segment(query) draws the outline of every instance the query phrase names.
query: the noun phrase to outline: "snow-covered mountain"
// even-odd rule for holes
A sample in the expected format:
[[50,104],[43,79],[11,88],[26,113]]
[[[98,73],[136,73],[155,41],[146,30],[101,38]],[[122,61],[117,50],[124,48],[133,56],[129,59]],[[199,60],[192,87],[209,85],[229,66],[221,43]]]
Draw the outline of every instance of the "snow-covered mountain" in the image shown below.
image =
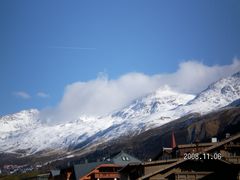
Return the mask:
[[238,72],[231,76],[226,78],[221,79],[218,81],[210,85],[207,89],[203,91],[192,100],[187,103],[186,108],[186,113],[190,112],[195,111],[202,113],[208,112],[222,107],[234,101],[239,98],[240,94],[240,72]]
[[[28,154],[51,149],[59,149],[66,150],[70,147],[75,147],[82,143],[84,144],[91,141],[96,142],[96,140],[104,139],[104,141],[111,139],[130,132],[130,129],[124,125],[133,126],[132,132],[138,129],[144,129],[140,126],[144,126],[142,121],[151,115],[161,111],[166,111],[177,107],[180,105],[185,104],[194,97],[193,95],[181,94],[173,92],[165,88],[157,91],[143,98],[137,100],[123,110],[104,117],[89,117],[83,116],[74,121],[57,124],[56,125],[43,123],[38,118],[39,112],[36,110],[23,111],[12,115],[5,116],[0,119],[0,122],[4,131],[0,131],[1,135],[0,142],[0,151],[7,152],[15,151],[20,149],[25,151]],[[123,127],[122,132],[118,131],[117,127]],[[107,134],[109,138],[105,138]],[[117,129],[117,134],[114,133]]]
[[30,130],[34,128],[38,127],[38,126],[40,122],[38,121],[39,111],[35,109],[31,109],[29,110],[24,110],[18,113],[10,115],[5,115],[7,116],[0,117],[0,139],[4,139],[6,135],[7,136],[12,133]]
[[194,95],[186,94],[182,94],[172,91],[171,91],[169,87],[165,87],[160,89],[159,89],[155,92],[144,97],[138,99],[128,106],[117,112],[112,115],[114,117],[120,117],[124,119],[126,119],[141,118],[146,117],[158,112],[163,112],[168,111],[177,107],[185,104],[191,100],[195,97]]
[[240,98],[240,72],[230,77],[224,78],[212,84],[205,90],[198,94],[197,96],[193,95],[174,92],[167,87],[159,89],[155,92],[136,100],[121,110],[102,117],[90,117],[82,116],[73,121],[55,124],[49,124],[45,123],[39,119],[39,110],[27,110],[11,115],[0,117],[0,152],[19,152],[20,149],[23,155],[32,154],[45,150],[52,151],[69,151],[69,149],[80,148],[86,147],[91,145],[105,142],[120,136],[137,134],[148,129],[160,126],[190,113],[197,112],[203,114],[219,109]]

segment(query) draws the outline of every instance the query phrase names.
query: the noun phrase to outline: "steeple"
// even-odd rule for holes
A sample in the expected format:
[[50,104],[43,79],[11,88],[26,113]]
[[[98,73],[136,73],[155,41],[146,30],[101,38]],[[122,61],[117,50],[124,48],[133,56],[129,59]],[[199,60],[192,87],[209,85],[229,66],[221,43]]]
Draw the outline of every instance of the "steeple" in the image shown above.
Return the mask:
[[171,144],[171,148],[176,148],[176,142],[175,138],[174,131],[172,131],[172,135]]

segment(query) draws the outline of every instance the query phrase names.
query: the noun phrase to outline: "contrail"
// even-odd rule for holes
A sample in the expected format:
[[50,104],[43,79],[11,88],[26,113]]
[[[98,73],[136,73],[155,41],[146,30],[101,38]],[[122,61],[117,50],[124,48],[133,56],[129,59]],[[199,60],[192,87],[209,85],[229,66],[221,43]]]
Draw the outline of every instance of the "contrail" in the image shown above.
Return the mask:
[[48,48],[57,49],[67,49],[80,50],[96,50],[96,48],[82,47],[75,47],[61,46],[52,46],[54,47],[50,47]]

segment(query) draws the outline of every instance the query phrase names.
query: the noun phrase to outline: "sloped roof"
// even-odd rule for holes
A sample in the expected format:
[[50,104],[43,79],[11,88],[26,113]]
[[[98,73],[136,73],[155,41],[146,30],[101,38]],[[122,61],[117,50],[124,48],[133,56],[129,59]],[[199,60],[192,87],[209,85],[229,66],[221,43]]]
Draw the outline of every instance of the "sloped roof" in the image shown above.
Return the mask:
[[180,164],[188,160],[185,159],[182,159],[178,161],[169,165],[170,166],[166,166],[165,168],[160,169],[148,174],[143,176],[137,179],[140,180],[146,179],[157,174],[161,172],[169,169],[175,167],[175,166]]
[[53,177],[56,176],[60,175],[60,170],[50,170],[50,173]]
[[176,161],[183,159],[181,158],[177,158],[173,159],[169,159],[159,160],[154,161],[144,162],[141,164],[146,165],[153,165],[156,164],[154,165],[159,164],[164,164],[178,162]]
[[214,143],[214,145],[213,145],[208,148],[204,149],[203,153],[204,152],[209,152],[221,146],[226,144],[239,138],[240,138],[240,133],[239,133],[235,135],[230,137],[231,138],[228,138],[220,142]]
[[115,164],[122,165],[120,166],[125,166],[129,164],[130,163],[140,163],[142,162],[138,159],[122,151],[116,155],[113,157],[112,157],[111,161]]
[[[166,170],[173,168],[178,165],[183,163],[187,161],[191,161],[188,159],[182,159],[178,161],[169,165],[164,168],[160,169],[146,175],[139,178],[137,179],[139,180],[143,180],[153,176]],[[215,144],[208,148],[204,149],[203,153],[204,152],[208,152],[223,145],[235,140],[239,138],[240,138],[240,133],[238,134],[233,136],[229,138]],[[230,164],[230,163],[224,160],[220,159],[221,160],[217,160],[222,162],[224,163],[229,164]]]
[[105,162],[101,161],[103,162],[95,162],[83,164],[79,164],[72,166],[74,167],[74,171],[76,179],[77,180],[82,177],[89,173],[98,166],[102,164],[111,164],[111,162],[103,161]]
[[121,172],[125,172],[123,171],[127,170],[131,169],[135,167],[139,167],[142,166],[142,163],[136,163],[138,162],[134,163],[130,163],[127,165],[123,167],[118,171]]
[[207,143],[203,143],[193,144],[181,144],[177,146],[179,149],[184,148],[193,148],[197,146],[200,147],[205,147],[203,146],[208,147],[213,145],[213,143],[211,142]]
[[[150,173],[146,175],[139,178],[137,179],[140,180],[148,179],[148,178],[160,173],[169,170],[167,169],[171,169],[185,162],[189,161],[193,161],[195,160],[187,159],[182,159],[165,167],[155,171],[152,173]],[[230,162],[220,159],[216,159],[216,161],[219,161],[226,164],[231,164]]]

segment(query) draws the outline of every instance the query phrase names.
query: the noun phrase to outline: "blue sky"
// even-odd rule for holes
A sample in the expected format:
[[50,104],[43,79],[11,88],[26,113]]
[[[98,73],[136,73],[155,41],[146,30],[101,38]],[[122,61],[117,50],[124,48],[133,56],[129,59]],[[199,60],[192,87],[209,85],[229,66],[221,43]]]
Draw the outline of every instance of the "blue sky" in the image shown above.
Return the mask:
[[77,82],[88,82],[97,78],[100,72],[108,73],[108,79],[117,79],[130,72],[139,72],[150,76],[155,74],[172,73],[177,72],[180,63],[190,60],[196,60],[209,67],[216,65],[222,66],[232,64],[233,58],[240,56],[240,0],[212,1],[207,0],[199,1],[129,0],[81,0],[77,1],[43,0],[39,1],[25,0],[0,0],[0,81],[1,85],[0,96],[0,115],[16,112],[23,109],[34,108],[41,109],[50,106],[56,106],[61,100],[68,85]]

